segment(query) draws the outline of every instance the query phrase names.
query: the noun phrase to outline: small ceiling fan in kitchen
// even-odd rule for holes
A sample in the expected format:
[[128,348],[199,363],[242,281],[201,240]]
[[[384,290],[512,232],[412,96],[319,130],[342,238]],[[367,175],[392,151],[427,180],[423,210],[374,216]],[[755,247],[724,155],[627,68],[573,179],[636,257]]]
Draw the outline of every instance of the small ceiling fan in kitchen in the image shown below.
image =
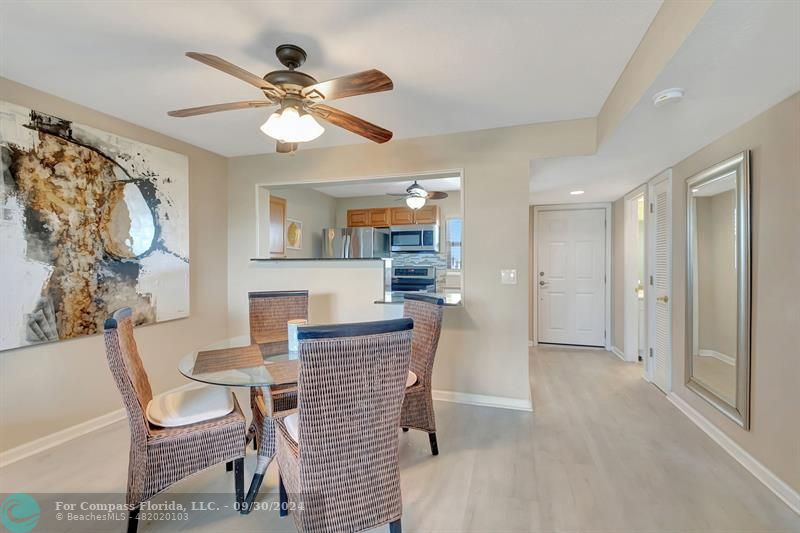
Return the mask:
[[433,191],[428,191],[418,184],[415,179],[414,183],[407,188],[405,193],[386,193],[390,196],[400,196],[400,199],[405,201],[408,207],[415,210],[423,207],[427,200],[435,200],[447,198],[448,196],[447,192]]
[[392,132],[360,118],[325,104],[325,102],[342,98],[392,90],[393,82],[387,75],[376,68],[341,77],[319,82],[313,76],[297,70],[307,59],[307,53],[297,45],[284,44],[277,47],[276,55],[286,69],[269,72],[262,78],[215,55],[187,51],[186,56],[233,76],[260,89],[265,99],[241,101],[182,109],[168,112],[171,117],[186,117],[231,110],[280,106],[261,127],[261,132],[277,140],[277,153],[291,153],[297,149],[298,143],[312,141],[323,133],[324,129],[314,118],[320,119],[378,143],[384,143],[392,138]]

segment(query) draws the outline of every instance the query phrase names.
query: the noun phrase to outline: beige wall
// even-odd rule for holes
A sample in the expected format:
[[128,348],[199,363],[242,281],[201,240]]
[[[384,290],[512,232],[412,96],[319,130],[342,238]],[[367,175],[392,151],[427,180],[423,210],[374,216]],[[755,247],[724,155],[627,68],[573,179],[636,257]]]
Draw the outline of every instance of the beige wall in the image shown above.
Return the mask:
[[269,193],[287,200],[287,217],[303,222],[302,250],[286,249],[286,255],[291,258],[304,257],[320,257],[322,249],[322,228],[336,227],[336,209],[337,199],[328,195],[309,188],[288,187],[271,189]]
[[[175,368],[179,358],[193,348],[225,337],[227,333],[226,315],[227,241],[226,225],[227,205],[220,201],[225,192],[226,160],[222,157],[165,136],[5,79],[0,77],[0,93],[2,99],[186,155],[189,159],[191,314],[189,318],[143,327],[137,330],[137,341],[155,393],[187,383]],[[89,337],[0,352],[0,450],[5,450],[120,408],[123,404],[107,366],[102,336]]]
[[[589,119],[393,141],[385,145],[362,144],[325,149],[302,150],[290,158],[279,154],[233,158],[229,162],[229,309],[231,333],[240,332],[246,328],[246,292],[255,288],[301,288],[284,286],[288,277],[277,279],[269,275],[272,271],[248,262],[256,245],[253,188],[257,183],[317,182],[358,179],[363,177],[411,174],[428,171],[464,169],[464,261],[465,307],[446,310],[434,381],[434,388],[529,400],[527,344],[528,314],[528,217],[529,163],[531,158],[589,154],[595,150],[596,122]],[[338,287],[333,279],[322,288],[330,295],[359,307],[372,298],[371,292],[374,281],[371,276],[363,289],[356,283]],[[500,285],[500,269],[516,268],[520,280],[518,285]]]
[[[800,355],[800,285],[796,281],[800,265],[800,92],[677,164],[673,168],[673,388],[675,393],[699,411],[765,466],[796,490],[800,490],[800,386]],[[685,179],[737,153],[747,149],[751,150],[752,168],[752,319],[751,430],[746,432],[684,386],[686,258],[686,206]]]

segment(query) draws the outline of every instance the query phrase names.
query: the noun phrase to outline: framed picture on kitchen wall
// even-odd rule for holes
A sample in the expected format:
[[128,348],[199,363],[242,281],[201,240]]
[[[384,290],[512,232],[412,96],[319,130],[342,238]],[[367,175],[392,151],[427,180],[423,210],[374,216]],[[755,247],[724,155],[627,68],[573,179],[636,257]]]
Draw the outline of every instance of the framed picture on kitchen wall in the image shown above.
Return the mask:
[[286,247],[289,249],[298,250],[302,249],[302,242],[303,234],[302,230],[303,222],[293,219],[287,218],[286,223],[287,232],[286,237]]

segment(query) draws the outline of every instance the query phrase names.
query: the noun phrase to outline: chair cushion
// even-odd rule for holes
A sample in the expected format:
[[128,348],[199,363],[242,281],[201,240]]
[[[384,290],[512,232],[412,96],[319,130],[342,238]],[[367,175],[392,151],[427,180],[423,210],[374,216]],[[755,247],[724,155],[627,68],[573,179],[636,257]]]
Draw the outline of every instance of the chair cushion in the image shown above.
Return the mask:
[[299,417],[298,413],[293,413],[283,418],[283,422],[288,432],[295,442],[299,442]]
[[234,410],[234,397],[227,387],[207,386],[163,394],[153,398],[148,404],[146,411],[146,416],[149,422],[159,427],[176,427],[192,424],[225,416]]
[[414,372],[410,371],[409,370],[408,375],[406,381],[406,388],[410,387],[416,383],[417,381],[417,376]]

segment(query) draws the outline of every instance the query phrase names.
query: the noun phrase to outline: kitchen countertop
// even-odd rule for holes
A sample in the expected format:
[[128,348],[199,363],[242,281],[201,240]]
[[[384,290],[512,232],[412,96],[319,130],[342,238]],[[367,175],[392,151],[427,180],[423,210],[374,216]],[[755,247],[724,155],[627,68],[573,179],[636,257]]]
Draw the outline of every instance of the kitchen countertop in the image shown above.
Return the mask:
[[[422,293],[428,296],[439,297],[444,299],[444,305],[450,307],[463,306],[461,293],[450,293],[446,294],[440,293]],[[384,299],[374,301],[375,304],[402,304],[404,301],[403,293],[387,292],[384,297]]]

